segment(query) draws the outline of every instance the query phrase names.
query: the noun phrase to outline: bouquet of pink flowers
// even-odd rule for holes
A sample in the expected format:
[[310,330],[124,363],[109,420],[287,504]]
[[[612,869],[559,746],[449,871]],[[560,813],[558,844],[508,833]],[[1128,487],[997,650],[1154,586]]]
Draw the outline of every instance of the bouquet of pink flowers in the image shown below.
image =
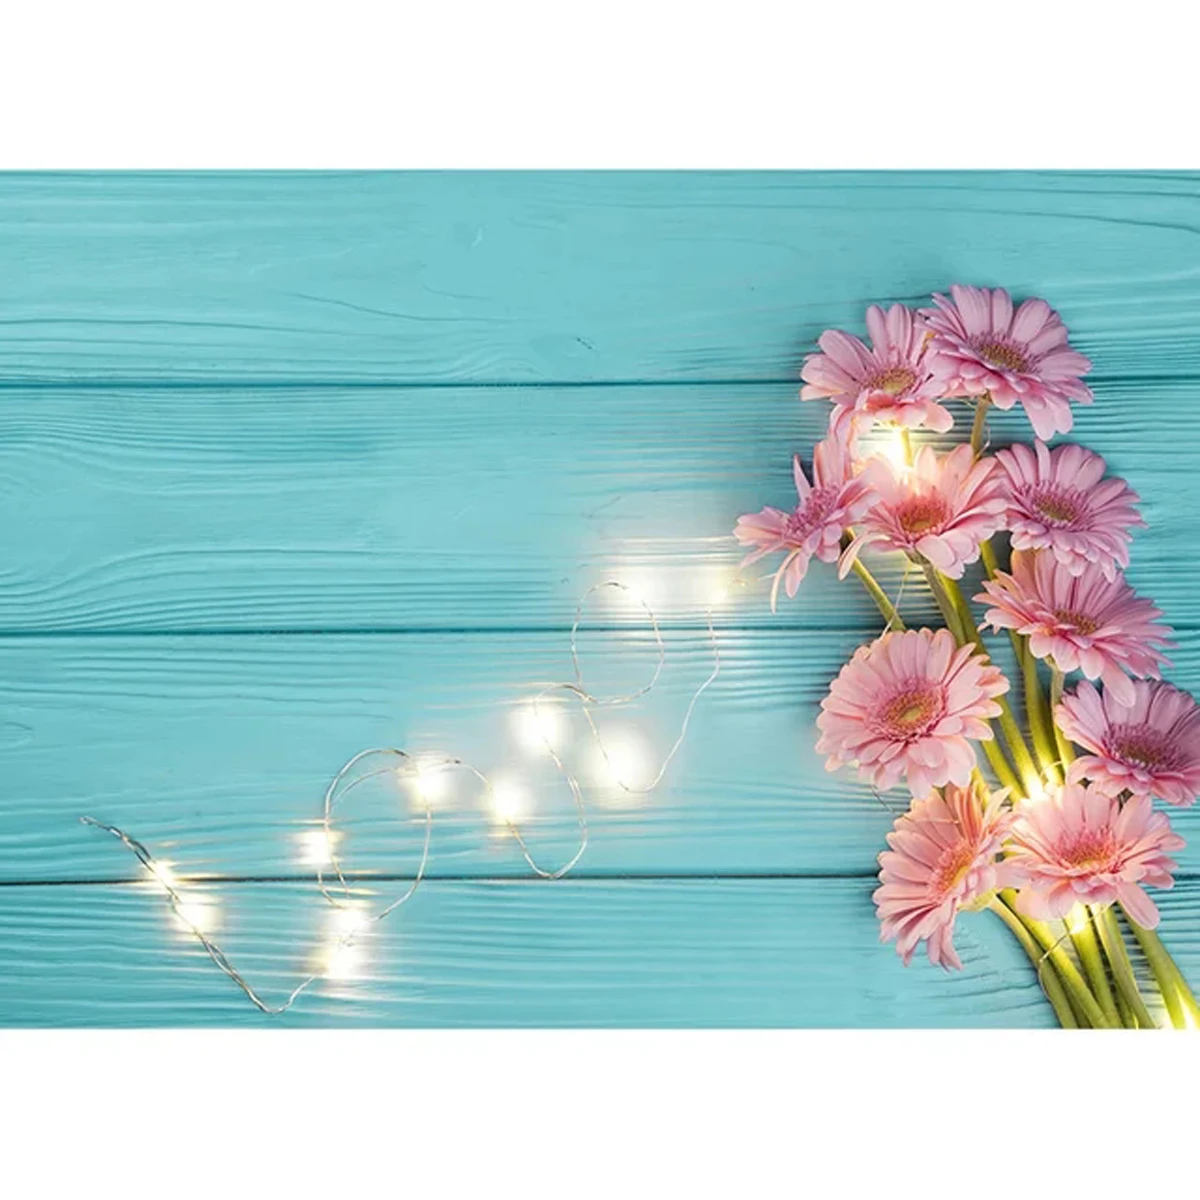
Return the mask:
[[[1170,632],[1157,608],[1124,580],[1138,497],[1122,479],[1107,477],[1104,458],[1076,444],[1046,445],[1072,428],[1072,403],[1091,403],[1088,359],[1070,347],[1066,327],[1045,301],[1031,298],[1015,308],[1007,290],[956,286],[926,309],[869,307],[865,317],[871,345],[842,331],[827,330],[803,366],[801,399],[833,401],[828,436],[814,448],[811,481],[794,458],[797,504],[790,512],[770,507],[739,519],[734,535],[750,548],[745,563],[782,551],[770,597],[794,596],[813,558],[838,565],[839,579],[854,572],[883,613],[885,632],[856,651],[832,683],[817,721],[828,770],[852,765],[875,790],[904,786],[912,800],[888,836],[874,898],[884,941],[892,940],[906,965],[922,941],[933,964],[961,967],[952,941],[958,913],[989,909],[1009,927],[1030,959],[1063,1027],[1154,1028],[1153,1007],[1177,1028],[1200,1025],[1200,1008],[1158,935],[1159,911],[1146,889],[1172,887],[1173,853],[1185,844],[1153,801],[1189,806],[1200,791],[1200,708],[1191,696],[1160,679]],[[911,629],[863,559],[878,550],[903,555],[927,580],[945,627]],[[988,412],[1021,404],[1038,440],[986,453]],[[914,445],[913,431],[947,432],[953,427],[950,399],[974,406],[970,441],[940,454],[931,444]],[[983,629],[1009,633],[1022,701],[1009,704],[1010,681],[983,640]],[[977,561],[984,571],[978,619],[959,582]],[[1006,570],[993,540],[1004,530],[1011,546]],[[883,425],[895,442],[885,454],[875,441]],[[1144,994],[1138,977],[1153,979],[1157,996]]]

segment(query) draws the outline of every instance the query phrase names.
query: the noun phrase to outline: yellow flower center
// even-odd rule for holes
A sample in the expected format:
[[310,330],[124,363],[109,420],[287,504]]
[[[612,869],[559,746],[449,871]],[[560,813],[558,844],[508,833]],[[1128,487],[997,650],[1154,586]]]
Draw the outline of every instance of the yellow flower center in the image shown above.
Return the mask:
[[1110,829],[1085,830],[1074,841],[1063,848],[1059,855],[1062,865],[1081,871],[1094,871],[1108,868],[1114,859],[1116,848],[1115,837]]
[[976,857],[975,848],[970,844],[964,842],[943,852],[939,860],[931,881],[931,889],[937,894],[946,895],[959,885],[972,867]]
[[1013,344],[997,339],[990,339],[978,343],[975,348],[982,357],[991,365],[1017,372],[1022,372],[1028,370],[1027,358]]
[[935,495],[913,496],[896,511],[896,518],[902,529],[916,538],[943,525],[948,515],[946,503],[942,497]]
[[880,723],[888,735],[897,739],[904,739],[923,732],[941,716],[942,702],[940,691],[934,686],[926,684],[909,686],[892,697],[884,706],[880,714]]
[[911,369],[900,366],[889,368],[877,374],[869,381],[869,385],[873,390],[880,391],[892,396],[899,395],[913,386],[916,381],[916,375]]

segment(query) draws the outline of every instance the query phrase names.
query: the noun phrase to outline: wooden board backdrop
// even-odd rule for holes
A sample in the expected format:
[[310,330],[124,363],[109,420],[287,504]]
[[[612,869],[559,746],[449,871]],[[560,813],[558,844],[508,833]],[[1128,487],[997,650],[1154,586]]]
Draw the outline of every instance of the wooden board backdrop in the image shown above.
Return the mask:
[[[0,176],[0,1024],[263,1023],[170,917],[122,848],[76,821],[84,812],[125,826],[203,885],[228,951],[271,999],[284,994],[322,934],[319,898],[296,851],[331,774],[357,748],[389,742],[514,767],[509,712],[536,682],[569,675],[568,632],[577,595],[605,577],[628,578],[660,606],[670,655],[662,686],[635,717],[661,753],[709,663],[702,608],[739,555],[727,534],[740,511],[789,500],[789,455],[819,436],[825,408],[797,402],[798,363],[825,326],[859,328],[867,302],[916,301],[957,279],[1046,296],[1095,363],[1096,406],[1078,412],[1077,431],[1140,491],[1151,528],[1137,536],[1133,581],[1160,601],[1180,636],[1173,680],[1200,690],[1200,470],[1200,177],[1164,174],[428,174]],[[568,881],[537,883],[464,788],[437,818],[428,883],[367,947],[361,977],[311,991],[279,1024],[1048,1025],[1052,1020],[1024,958],[988,914],[960,922],[964,972],[949,976],[878,945],[869,894],[889,812],[858,783],[826,774],[813,750],[815,705],[845,656],[879,625],[863,595],[820,572],[772,618],[763,588],[738,592],[717,611],[725,665],[661,791],[637,806],[597,803],[588,855]],[[371,796],[347,832],[346,857],[384,892],[413,870],[421,831],[397,796]],[[645,629],[601,605],[580,647],[601,686],[636,685],[649,667]],[[1181,885],[1164,901],[1165,935],[1187,969],[1200,979],[1200,817],[1184,813]],[[571,850],[570,797],[534,771],[531,839],[549,858]],[[909,579],[905,613],[929,613],[928,597]],[[995,435],[1025,436],[1017,413]]]

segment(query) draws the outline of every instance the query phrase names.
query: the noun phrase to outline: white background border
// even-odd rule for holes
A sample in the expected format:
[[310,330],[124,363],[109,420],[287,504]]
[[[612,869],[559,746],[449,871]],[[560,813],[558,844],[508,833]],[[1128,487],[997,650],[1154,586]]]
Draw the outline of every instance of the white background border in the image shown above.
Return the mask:
[[[40,0],[3,12],[0,78],[0,166],[7,168],[681,167],[872,168],[915,167],[1196,168],[1196,20],[1184,5],[1142,1],[1130,6],[1040,2],[704,4],[425,3],[68,3]],[[1151,1191],[1194,1179],[1195,1080],[1200,1038],[1188,1035],[809,1032],[299,1033],[266,1032],[10,1032],[0,1035],[0,1120],[4,1193],[42,1197],[119,1194],[155,1200],[192,1196],[410,1196],[655,1196],[970,1197]]]
[[633,0],[580,3],[485,0],[340,0],[337,4],[271,0],[106,0],[102,3],[40,0],[6,6],[0,25],[0,163],[10,167],[128,168],[475,167],[891,167],[1164,168],[1196,164],[1197,17],[1181,0],[1142,0],[1121,6],[1075,0],[918,0],[739,1],[730,5]]

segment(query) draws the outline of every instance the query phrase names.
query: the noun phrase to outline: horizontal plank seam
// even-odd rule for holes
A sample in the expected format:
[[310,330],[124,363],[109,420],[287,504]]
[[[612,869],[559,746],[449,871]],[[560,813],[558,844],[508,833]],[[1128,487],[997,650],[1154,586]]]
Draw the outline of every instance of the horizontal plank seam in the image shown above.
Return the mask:
[[[0,630],[0,639],[29,641],[39,639],[92,638],[105,639],[122,638],[301,637],[385,637],[472,635],[504,636],[533,634],[570,635],[570,624],[530,624],[477,626],[459,625],[342,627],[338,628],[289,627],[259,628],[248,627],[182,628],[155,628],[121,627]],[[820,633],[863,633],[869,637],[876,629],[851,624],[822,626],[778,623],[728,624],[717,621],[716,633],[751,633],[764,631]],[[602,624],[585,622],[578,627],[580,634],[652,632],[652,626],[643,622],[610,623]],[[664,633],[694,633],[707,635],[707,625],[702,622],[677,622],[661,616],[658,622]],[[1174,629],[1186,631],[1186,626],[1175,625]]]
[[[714,872],[710,871],[626,872],[574,872],[560,880],[547,880],[533,875],[482,875],[467,873],[425,873],[424,883],[486,883],[490,884],[568,882],[599,884],[618,882],[784,881],[795,880],[849,880],[874,878],[878,871],[865,869],[860,871],[836,872],[806,871],[762,871]],[[316,886],[316,876],[301,874],[271,875],[177,875],[179,885],[222,885],[295,884]],[[79,887],[104,887],[145,886],[151,882],[144,874],[136,877],[89,879],[0,880],[0,888]],[[359,885],[411,882],[414,875],[401,873],[344,873],[348,884]]]
[[[0,377],[0,391],[72,392],[77,391],[254,391],[396,390],[411,391],[463,389],[470,390],[682,388],[777,387],[801,385],[798,371],[785,377],[669,378],[526,380],[411,380],[396,378],[319,377],[300,379],[248,376],[243,378],[161,377],[88,377],[76,379]],[[1088,384],[1094,388],[1117,384],[1179,383],[1200,382],[1200,371],[1123,373],[1115,375],[1089,375]]]
[[[747,871],[725,872],[698,871],[644,872],[572,872],[568,877],[552,880],[530,875],[478,875],[466,873],[427,874],[422,878],[425,883],[537,884],[557,883],[604,884],[626,882],[758,882],[851,881],[877,878],[878,870],[865,868],[857,871],[824,872],[820,871]],[[286,874],[282,875],[212,875],[176,876],[180,886],[295,884],[316,886],[316,876]],[[0,888],[22,889],[48,887],[146,887],[151,881],[144,876],[133,878],[18,880],[0,880]],[[350,885],[367,885],[412,882],[413,874],[347,874],[343,876]],[[1200,878],[1200,872],[1185,871],[1174,874],[1178,883]]]
[[[286,627],[262,628],[247,627],[185,628],[86,627],[0,630],[0,640],[22,641],[78,639],[245,638],[249,637],[344,638],[381,637],[566,635],[571,633],[571,625],[532,624],[473,626],[457,625],[344,627],[340,628]],[[758,623],[725,624],[718,620],[715,626],[718,635],[746,633],[861,634],[865,637],[875,636],[879,629],[856,624],[836,625]],[[648,624],[631,622],[616,624],[580,624],[580,634],[653,632]],[[701,622],[678,622],[660,615],[659,624],[664,634],[685,633],[708,634],[707,624]],[[1177,622],[1171,626],[1174,633],[1188,634],[1200,631],[1200,623]]]

